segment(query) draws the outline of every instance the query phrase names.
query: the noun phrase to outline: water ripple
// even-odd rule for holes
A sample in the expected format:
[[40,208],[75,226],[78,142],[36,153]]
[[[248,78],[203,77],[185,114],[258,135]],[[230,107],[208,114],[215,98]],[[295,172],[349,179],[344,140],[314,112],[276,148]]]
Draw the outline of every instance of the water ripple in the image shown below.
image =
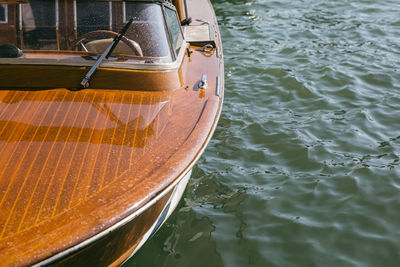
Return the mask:
[[[213,0],[223,37],[226,79],[225,106],[215,135],[202,159],[195,169],[183,201],[171,219],[138,255],[135,262],[148,266],[382,266],[397,266],[400,261],[400,214],[398,210],[400,203],[400,5],[397,0],[316,1],[306,0]],[[154,258],[154,251],[160,249],[164,253]]]

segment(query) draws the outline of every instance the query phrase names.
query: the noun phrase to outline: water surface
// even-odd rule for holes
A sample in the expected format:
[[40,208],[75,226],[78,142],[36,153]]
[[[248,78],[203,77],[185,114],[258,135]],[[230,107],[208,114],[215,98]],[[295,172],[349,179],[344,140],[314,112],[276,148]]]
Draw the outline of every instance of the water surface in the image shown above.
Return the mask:
[[218,128],[207,150],[194,170],[193,176],[177,210],[158,233],[124,266],[209,266],[398,266],[400,259],[400,3],[396,0],[311,0],[252,0],[213,0],[223,38],[225,62],[225,104]]

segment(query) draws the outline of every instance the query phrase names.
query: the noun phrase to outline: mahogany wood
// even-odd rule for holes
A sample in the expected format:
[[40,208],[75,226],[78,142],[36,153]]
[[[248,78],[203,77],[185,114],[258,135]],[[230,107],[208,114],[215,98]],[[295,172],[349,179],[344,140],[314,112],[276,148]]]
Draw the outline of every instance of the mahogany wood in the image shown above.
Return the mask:
[[[205,148],[214,131],[221,109],[223,97],[223,53],[203,53],[190,46],[191,56],[186,55],[179,70],[159,72],[101,69],[93,81],[93,89],[73,91],[64,88],[78,81],[85,69],[40,66],[43,76],[31,75],[37,66],[0,66],[0,172],[0,261],[2,266],[22,266],[38,263],[77,245],[106,230],[144,206],[148,202],[164,193],[182,175],[190,169]],[[167,194],[141,216],[109,235],[90,244],[83,250],[60,259],[53,264],[73,266],[89,264],[102,265],[119,264],[127,257],[140,239],[140,234],[151,226],[166,202]],[[190,16],[218,26],[209,0],[187,0]],[[208,86],[206,90],[198,89],[198,83],[204,73],[208,77]],[[215,32],[217,47],[221,50],[219,33]],[[17,88],[18,79],[27,81],[25,86]],[[100,253],[111,260],[99,261]],[[215,93],[218,86],[222,89],[219,94]],[[217,87],[217,76],[220,83]]]
[[16,15],[15,17],[16,11],[16,5],[14,4],[9,4],[8,7],[7,18],[8,22],[6,23],[0,23],[0,30],[2,33],[0,36],[0,43],[3,44],[11,44],[16,45],[17,43],[17,37],[16,30],[17,30],[15,26],[16,24]]
[[[79,88],[81,80],[91,67],[46,66],[34,65],[29,66],[23,65],[0,65],[0,90],[9,89],[13,90],[18,89],[29,89],[34,90],[54,88],[66,88],[70,89]],[[128,69],[99,68],[90,83],[90,88],[101,89],[119,89],[149,91],[173,91],[183,87],[183,78],[180,69],[167,71],[132,70]]]
[[179,0],[173,0],[172,2],[175,6],[177,10],[179,17],[181,21],[185,19],[186,17],[184,2],[185,1]]

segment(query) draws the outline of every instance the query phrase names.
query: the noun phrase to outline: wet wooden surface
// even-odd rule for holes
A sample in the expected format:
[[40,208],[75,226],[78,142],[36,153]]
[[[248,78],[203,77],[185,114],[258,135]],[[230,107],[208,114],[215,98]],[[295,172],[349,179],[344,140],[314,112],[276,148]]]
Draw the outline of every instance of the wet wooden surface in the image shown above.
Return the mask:
[[[223,72],[222,53],[217,57],[215,49],[212,53],[196,52],[197,47],[191,47],[191,58],[186,55],[179,71],[182,83],[167,91],[101,90],[94,89],[75,91],[60,88],[40,91],[20,90],[0,90],[0,167],[0,218],[0,259],[3,265],[27,265],[42,260],[73,246],[101,232],[135,211],[160,193],[191,166],[205,147],[212,134],[220,112],[223,96]],[[200,3],[191,0],[191,16],[198,15],[200,19],[214,23],[212,15],[196,14]],[[207,90],[198,89],[198,83],[204,73],[208,78]],[[217,76],[220,76],[221,94],[217,96]],[[132,89],[136,87],[132,81]]]
[[[26,89],[36,90],[56,88],[79,89],[81,80],[90,69],[90,67],[43,66],[37,65],[26,66],[20,65],[0,65],[0,87],[3,89],[13,89],[28,90]],[[103,68],[99,68],[94,75],[90,83],[90,88],[97,89],[153,91],[162,91],[175,90],[183,86],[182,75],[178,70],[169,70],[154,72],[155,71],[121,69]]]

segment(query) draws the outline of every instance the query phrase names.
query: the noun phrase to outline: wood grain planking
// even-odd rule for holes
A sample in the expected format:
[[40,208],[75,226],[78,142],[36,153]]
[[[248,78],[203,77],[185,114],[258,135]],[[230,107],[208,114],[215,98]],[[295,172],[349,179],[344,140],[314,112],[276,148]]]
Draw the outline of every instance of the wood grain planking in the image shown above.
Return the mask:
[[[74,194],[71,201],[70,206],[79,204],[80,201],[84,201],[86,198],[90,188],[92,182],[94,163],[95,165],[96,161],[101,148],[105,146],[101,144],[101,141],[92,142],[100,144],[97,146],[90,146],[87,151],[86,162],[83,167],[81,176],[83,180],[80,184],[78,188],[74,190]],[[104,140],[103,136],[106,130],[94,133],[92,134],[91,139]],[[111,102],[112,98],[108,94],[105,100],[107,99],[107,102]],[[107,128],[108,121],[105,121],[104,127],[105,130]],[[112,131],[114,129],[109,127]],[[107,137],[106,140],[110,140]],[[135,99],[133,96],[133,100]]]
[[[17,127],[12,127],[12,131],[7,131],[10,124],[10,120],[4,121],[0,121],[0,126],[3,126],[1,132],[0,139],[0,143],[5,143],[1,146],[0,153],[0,162],[1,166],[4,166],[0,174],[0,191],[3,195],[0,201],[2,201],[5,196],[6,189],[11,181],[9,176],[4,176],[4,174],[11,171],[13,166],[10,162],[10,158],[14,156],[15,149],[16,148],[7,144],[12,140],[10,140],[15,134],[17,130]],[[14,118],[14,116],[18,111],[18,109],[22,102],[20,102],[18,106],[14,110],[12,118]],[[15,160],[11,160],[11,163],[15,164],[18,162]],[[24,115],[29,112],[29,109],[25,109]],[[30,103],[26,106],[30,107],[34,103]],[[8,108],[3,108],[6,109]]]
[[[0,136],[0,140],[5,141],[5,145],[1,147],[0,152],[0,161],[1,163],[1,158],[9,160],[9,155],[13,155],[13,152],[16,148],[10,145],[6,145],[9,143],[19,141],[18,134],[18,130],[22,131],[27,128],[24,124],[18,124],[18,122],[14,122],[14,120],[18,119],[18,116],[25,116],[32,114],[32,109],[31,107],[35,104],[32,102],[25,103],[21,100],[15,107],[10,118],[5,117],[1,118],[0,125],[2,126]],[[7,166],[7,163],[3,162],[2,166]],[[11,109],[8,104],[6,110]],[[26,95],[20,97],[24,99]],[[21,108],[24,112],[19,112]]]
[[[43,199],[38,212],[36,216],[35,224],[50,218],[53,210],[56,199],[56,195],[59,190],[60,178],[65,174],[66,166],[68,166],[68,161],[71,157],[70,156],[73,149],[77,144],[75,138],[71,137],[72,127],[70,127],[68,132],[62,134],[66,134],[65,141],[60,154],[54,156],[58,158],[52,175],[48,184],[44,185],[46,191],[43,196]],[[77,117],[81,115],[80,113],[84,102],[83,101],[78,103],[78,107],[73,106],[69,109],[68,114],[75,118],[74,121],[76,121]],[[87,98],[88,94],[84,92],[84,97]],[[68,93],[64,94],[67,95]]]
[[[138,135],[139,119],[141,115],[141,113],[142,105],[144,97],[143,95],[140,95],[140,102],[138,112],[137,119],[135,127],[135,129],[133,137],[133,142],[134,146],[136,146]],[[136,150],[131,150],[130,156],[129,159],[129,165],[132,166],[134,165],[134,159]]]
[[[113,137],[109,135],[105,135],[106,131],[105,130],[101,136],[100,146],[99,144],[96,158],[92,174],[90,175],[91,179],[90,187],[88,192],[87,197],[97,192],[101,187],[103,179],[103,170],[105,163],[107,165],[106,158],[109,154],[104,152],[105,150],[109,151],[109,147],[113,144],[107,140]],[[108,119],[111,115],[113,105],[117,106],[115,99],[118,96],[115,94],[112,95],[113,100],[110,104],[110,108],[106,108],[107,112]],[[115,122],[109,119],[108,121],[110,129],[114,127]],[[106,106],[106,104],[103,105]]]
[[[7,103],[8,101],[12,101],[11,102],[15,99],[21,98],[24,99],[28,93],[27,92],[23,92],[21,96],[21,92],[14,91],[10,92],[1,92],[0,90],[0,108],[1,106],[0,120],[4,120],[4,118],[7,122],[14,117],[18,109],[21,104],[21,102],[12,109]],[[5,131],[5,128],[1,128],[0,135]]]
[[[12,224],[8,224],[8,223],[12,216],[15,207],[18,202],[21,192],[27,180],[27,176],[29,171],[32,167],[34,162],[30,156],[35,155],[34,158],[38,155],[43,143],[39,142],[32,142],[35,135],[42,136],[46,133],[42,131],[40,131],[38,127],[33,134],[32,140],[26,145],[22,144],[21,150],[24,150],[19,161],[19,165],[16,165],[14,171],[12,172],[10,182],[5,194],[0,205],[3,212],[3,217],[5,214],[8,218],[4,221],[1,221],[0,225],[4,225],[3,231],[1,232],[0,236],[7,236],[14,233],[12,229],[16,227]],[[59,107],[53,107],[53,105],[48,105],[45,109],[44,115],[36,117],[39,124],[46,120],[50,120],[53,112],[58,112]],[[11,202],[12,204],[11,208],[10,206]]]
[[[144,145],[141,153],[144,154],[146,150],[147,139],[149,135],[152,136],[154,135],[154,131],[152,125],[154,124],[154,120],[152,123],[147,126],[144,130],[144,134],[140,137],[143,141]],[[149,109],[145,114],[147,114],[143,117],[145,117],[145,122],[148,122],[150,119],[151,113]],[[152,105],[153,101],[153,95],[150,96],[150,101],[146,106],[148,107]]]
[[160,138],[160,137],[164,131],[167,125],[168,120],[167,119],[169,115],[170,117],[170,112],[172,109],[171,105],[172,105],[171,100],[172,96],[169,96],[166,105],[163,106],[162,111],[158,117],[158,129],[156,132],[156,137],[157,139]]
[[[9,160],[5,164],[6,167],[0,177],[4,178],[8,178],[7,188],[0,191],[4,192],[0,202],[0,209],[3,211],[0,215],[0,225],[2,226],[2,230],[0,233],[0,239],[5,233],[8,220],[10,219],[11,213],[15,204],[15,199],[19,195],[14,191],[19,191],[19,189],[25,181],[24,176],[17,176],[18,172],[23,172],[27,170],[28,166],[33,162],[29,160],[29,152],[34,153],[37,149],[39,144],[32,142],[24,142],[18,141],[10,146],[12,151],[7,154]],[[41,116],[41,120],[37,123],[49,118],[49,114],[50,106],[47,106],[44,115]],[[26,134],[28,129],[26,126],[19,130],[22,136]],[[32,122],[38,121],[38,116],[32,116]],[[17,131],[14,135],[18,137],[19,135]],[[33,135],[38,134],[36,130]],[[26,109],[22,113],[26,114]],[[39,107],[41,103],[35,107]],[[54,94],[55,99],[56,94]]]
[[[57,157],[52,156],[55,142],[49,142],[50,136],[55,136],[55,140],[60,135],[61,129],[60,127],[56,132],[50,127],[42,127],[46,130],[46,134],[42,139],[40,148],[37,152],[36,155],[32,156],[32,163],[30,168],[28,172],[26,181],[30,180],[36,182],[31,182],[27,184],[29,186],[24,190],[29,193],[24,194],[24,204],[16,205],[20,207],[16,211],[14,218],[20,218],[17,228],[16,233],[20,231],[22,225],[29,225],[29,223],[24,223],[24,219],[25,219],[35,194],[38,186],[42,185],[41,183],[43,176],[43,171],[53,165]],[[71,105],[70,101],[68,106],[64,105],[58,105],[54,103],[48,102],[46,103],[49,104],[58,106],[58,111],[53,114],[53,124],[55,121],[64,123],[66,118],[65,114],[69,112],[69,108]],[[37,128],[43,128],[38,126]],[[41,165],[41,168],[37,167]]]
[[[165,105],[163,104],[161,108],[158,113],[158,114],[155,119],[155,138],[158,139],[160,134],[159,130],[160,128],[160,118]],[[161,97],[159,95],[156,102],[159,103],[163,102],[162,101]]]
[[[118,177],[121,171],[123,171],[129,168],[129,161],[127,157],[128,154],[130,154],[130,149],[123,145],[121,145],[120,148],[118,159],[118,163],[117,163],[115,172],[113,176],[114,177]],[[124,144],[128,141],[126,141],[127,138],[131,138],[131,135],[127,135],[127,133],[129,129],[130,120],[132,112],[132,106],[128,109],[127,116],[127,122],[124,127],[122,140],[123,140],[122,144]],[[131,103],[133,103],[134,94],[130,94],[129,96],[131,100]],[[122,155],[127,155],[125,156]],[[122,169],[121,167],[122,164]]]
[[[94,147],[88,144],[93,141],[95,131],[93,129],[90,134],[86,143],[84,155],[81,164],[80,168],[77,175],[80,179],[76,179],[72,190],[71,197],[68,204],[68,209],[80,202],[83,198],[79,198],[79,192],[86,191],[89,186],[89,177],[86,175],[85,168],[92,161],[90,155],[91,155],[90,151]],[[93,103],[98,102],[103,103],[106,97],[106,93],[102,93],[102,97],[100,101],[93,96]],[[95,124],[99,124],[100,112],[97,112],[93,120]]]
[[[103,163],[103,168],[101,176],[101,181],[99,185],[99,190],[100,190],[111,180],[115,179],[116,177],[112,175],[115,171],[114,169],[119,160],[119,158],[114,156],[119,152],[117,152],[120,147],[121,146],[114,145],[115,138],[117,130],[124,125],[119,119],[118,122],[118,126],[114,127],[114,129],[110,138],[110,144],[108,147],[108,152],[107,150],[105,151],[106,155],[106,159]],[[117,114],[112,113],[110,113],[118,119],[121,115],[121,111],[123,106],[124,105],[120,104],[115,106],[119,107],[118,108]],[[122,94],[122,98],[126,97],[124,96],[126,95]],[[109,179],[108,181],[106,178],[107,176]]]
[[[86,124],[88,124],[88,119],[90,118],[90,114],[94,111],[92,107],[93,99],[92,95],[89,95],[87,103],[90,103],[90,105],[86,105],[88,109],[82,113],[87,114],[77,118],[78,121],[82,117],[82,123],[75,123],[82,126],[79,133],[71,140],[75,140],[76,144],[74,150],[70,156],[70,163],[65,173],[56,201],[52,215],[53,216],[59,213],[64,211],[67,207],[67,203],[69,202],[69,198],[72,192],[72,184],[76,184],[73,182],[81,178],[76,174],[79,174],[80,163],[83,161],[83,152],[85,148],[81,145],[82,133],[83,135]],[[87,137],[83,139],[87,140]]]
[[[49,185],[54,177],[54,173],[61,159],[60,157],[63,153],[65,148],[65,141],[67,141],[68,132],[73,128],[70,127],[54,127],[54,131],[52,136],[47,136],[46,142],[52,143],[51,151],[49,151],[48,156],[45,161],[41,170],[34,193],[31,199],[31,204],[26,212],[26,217],[21,228],[24,229],[31,226],[35,225],[35,221],[38,215],[43,204],[43,198],[46,194]],[[69,115],[74,115],[74,112],[70,112],[71,109],[75,110],[74,100],[67,96],[71,95],[65,89],[64,93],[66,98],[70,98],[68,102],[66,102],[70,104],[66,107]],[[60,121],[65,122],[67,118],[66,114]],[[76,112],[75,116],[79,115]]]
[[[137,136],[138,133],[141,133],[138,135],[141,135],[139,139],[143,141],[139,142],[145,144],[147,139],[149,135],[149,129],[151,131],[150,132],[154,132],[154,125],[150,124],[149,126],[144,129],[144,135],[136,129],[135,135]],[[115,128],[111,130],[113,134],[111,135],[112,139],[113,140],[109,143],[114,143],[115,133],[119,131]],[[107,114],[110,114],[109,118],[115,122],[120,123],[111,116],[111,109],[108,109]],[[172,112],[172,107],[171,102],[173,101],[168,101],[168,109],[171,114]],[[144,121],[149,120],[151,114],[147,109],[146,115],[147,113],[147,117]],[[82,134],[82,128],[78,130],[80,130],[80,134],[77,135],[79,136],[83,135]],[[139,127],[140,121],[139,120],[136,122]],[[148,107],[152,105],[146,105],[146,108],[149,109]],[[156,116],[157,120],[160,117]],[[125,102],[123,99],[121,102]],[[126,138],[122,138],[123,141]],[[104,132],[102,134],[104,137]],[[84,139],[89,139],[88,137]],[[146,104],[150,104],[150,101],[149,103]],[[115,101],[114,101],[112,102],[117,102]],[[121,110],[121,105],[120,108]],[[153,122],[155,121],[154,119]],[[138,127],[135,128],[140,128]],[[93,130],[92,133],[93,135]],[[125,132],[124,135],[126,134]]]

